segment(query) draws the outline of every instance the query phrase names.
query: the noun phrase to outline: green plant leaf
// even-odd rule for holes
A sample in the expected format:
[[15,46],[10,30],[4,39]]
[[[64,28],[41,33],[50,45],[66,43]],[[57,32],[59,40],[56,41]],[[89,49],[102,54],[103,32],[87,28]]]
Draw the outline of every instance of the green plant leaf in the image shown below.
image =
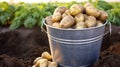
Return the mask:
[[99,0],[97,4],[98,6],[102,8],[106,11],[107,10],[112,9],[112,7],[108,2],[101,0]]
[[35,26],[37,22],[36,23],[36,19],[31,17],[30,15],[28,18],[27,16],[27,18],[24,22],[24,26],[31,29],[31,27],[32,29],[34,25]]
[[0,18],[1,24],[4,25],[6,21],[6,17],[3,15],[1,15]]
[[23,23],[20,19],[21,18],[17,17],[12,21],[12,23],[9,28],[9,29],[14,30],[20,27]]

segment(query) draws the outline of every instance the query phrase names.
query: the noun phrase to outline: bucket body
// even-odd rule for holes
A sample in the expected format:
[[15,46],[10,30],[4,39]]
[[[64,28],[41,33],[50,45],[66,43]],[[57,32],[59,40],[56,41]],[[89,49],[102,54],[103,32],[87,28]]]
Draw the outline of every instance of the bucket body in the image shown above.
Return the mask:
[[47,33],[49,40],[50,48],[53,59],[53,61],[57,62],[60,66],[61,67],[88,67],[96,62],[99,56],[100,49],[101,47],[102,40],[104,35],[104,31],[106,23],[102,26],[90,28],[83,29],[79,30],[81,29],[60,29],[50,26],[45,23],[43,24],[45,24],[47,29]]

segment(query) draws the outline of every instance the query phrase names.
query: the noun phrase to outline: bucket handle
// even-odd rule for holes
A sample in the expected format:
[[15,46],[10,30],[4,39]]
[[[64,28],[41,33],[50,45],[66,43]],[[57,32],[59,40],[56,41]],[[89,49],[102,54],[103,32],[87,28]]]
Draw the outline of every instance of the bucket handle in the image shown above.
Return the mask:
[[42,19],[41,27],[41,31],[47,33],[47,32],[43,27],[44,23],[42,22],[45,22],[45,19]]
[[111,36],[112,30],[111,24],[108,20],[105,22],[108,22],[109,28],[109,30],[105,32],[104,36],[108,34],[109,32]]

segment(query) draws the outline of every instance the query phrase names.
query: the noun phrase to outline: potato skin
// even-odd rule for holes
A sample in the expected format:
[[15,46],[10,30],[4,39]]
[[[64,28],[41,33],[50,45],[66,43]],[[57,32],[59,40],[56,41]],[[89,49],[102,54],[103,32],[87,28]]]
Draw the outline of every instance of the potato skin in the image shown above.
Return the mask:
[[63,18],[66,16],[71,16],[71,14],[70,10],[66,10],[62,15],[62,19]]
[[60,28],[60,23],[58,22],[56,22],[52,24],[53,27]]
[[52,25],[53,23],[52,16],[49,16],[45,18],[45,20],[48,25]]
[[46,59],[42,59],[38,60],[34,66],[37,67],[47,67],[48,63],[48,60]]
[[93,16],[88,16],[86,20],[85,21],[86,24],[88,28],[91,27],[95,27],[97,23],[96,22],[96,18]]
[[77,24],[76,22],[75,29],[81,29],[86,28],[86,26],[85,22],[78,22]]
[[62,14],[67,10],[67,8],[63,6],[59,6],[61,7],[57,7],[54,12],[53,14],[57,13],[58,12]]
[[62,17],[61,13],[57,12],[58,13],[53,14],[52,18],[53,22],[59,22],[60,21]]
[[39,67],[47,67],[48,65],[48,60],[46,59],[42,59],[38,61],[39,65]]
[[104,23],[98,20],[97,23],[96,27],[97,26],[102,26],[103,24]]
[[84,21],[85,17],[84,19],[84,14],[80,13],[76,15],[75,18],[75,22],[77,23],[83,21]]
[[99,10],[96,9],[96,8],[89,6],[87,7],[86,8],[86,14],[90,16],[93,16],[97,18],[101,15],[100,14]]
[[42,57],[39,57],[35,59],[33,63],[34,64],[36,64],[38,60],[43,59]]
[[84,8],[86,8],[90,6],[91,7],[95,7],[90,3],[88,2],[84,4]]
[[104,20],[105,22],[108,17],[108,14],[104,11],[101,10],[100,13],[99,20],[103,21],[104,24]]
[[56,62],[54,62],[48,61],[48,67],[57,67],[58,66]]
[[35,67],[35,65],[31,66],[34,67]]
[[84,7],[81,5],[77,4],[73,4],[70,8],[71,14],[72,15],[74,16],[78,14],[83,12],[84,11]]
[[63,18],[60,23],[60,27],[63,28],[70,28],[73,24],[74,26],[75,21],[74,23],[74,18],[71,16],[67,16]]
[[41,55],[41,57],[47,59],[48,60],[52,60],[52,56],[47,52],[43,52]]

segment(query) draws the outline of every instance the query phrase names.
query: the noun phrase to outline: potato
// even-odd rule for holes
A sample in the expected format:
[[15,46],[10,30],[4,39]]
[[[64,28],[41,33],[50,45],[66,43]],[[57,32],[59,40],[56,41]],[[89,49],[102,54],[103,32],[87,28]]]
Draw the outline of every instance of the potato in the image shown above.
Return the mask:
[[97,21],[97,26],[102,26],[104,24],[100,21]]
[[89,6],[87,7],[86,8],[86,14],[90,16],[93,16],[97,18],[101,15],[100,14],[99,10],[93,7]]
[[54,62],[48,61],[48,67],[57,67],[58,66],[56,62]]
[[71,16],[67,16],[63,18],[60,23],[60,27],[63,28],[69,28],[74,25],[75,21],[74,23],[74,18]]
[[89,7],[89,6],[94,7],[91,3],[88,2],[84,4],[84,8]]
[[63,6],[59,6],[61,7],[57,7],[54,12],[53,14],[57,13],[58,12],[62,14],[67,10],[67,8]]
[[97,23],[96,22],[96,18],[93,16],[88,16],[86,20],[85,21],[86,24],[88,28],[91,27],[95,27]]
[[66,10],[62,15],[62,19],[63,18],[66,16],[71,16],[71,14],[70,10]]
[[44,58],[40,57],[39,57],[37,58],[33,61],[33,64],[36,64],[37,61]]
[[105,11],[103,11],[101,10],[100,13],[99,20],[103,21],[103,23],[106,19],[107,21],[108,15]]
[[71,11],[69,9],[64,12],[65,13],[69,15],[71,15]]
[[37,62],[39,63],[39,67],[47,67],[48,65],[48,60],[46,59],[41,59]]
[[60,21],[62,17],[61,13],[57,12],[58,13],[53,14],[52,18],[53,22],[59,22]]
[[75,22],[77,23],[83,21],[84,21],[85,17],[84,19],[84,14],[80,13],[76,15],[75,18]]
[[35,67],[35,65],[31,66],[34,67]]
[[37,61],[35,65],[35,67],[47,67],[48,63],[48,60],[46,59],[41,59]]
[[52,26],[58,28],[60,28],[60,23],[59,22],[55,22],[55,24],[54,22]]
[[43,52],[41,55],[41,57],[47,59],[48,60],[52,60],[52,56],[47,52]]
[[67,16],[71,16],[65,13],[63,13],[62,15],[62,19],[63,18]]
[[81,29],[86,28],[86,26],[85,22],[79,22],[77,23],[76,24],[75,29]]
[[52,16],[49,16],[45,18],[45,20],[48,25],[52,25],[53,23]]
[[75,16],[76,15],[83,12],[84,11],[84,7],[81,5],[77,4],[73,4],[70,8],[71,15]]

